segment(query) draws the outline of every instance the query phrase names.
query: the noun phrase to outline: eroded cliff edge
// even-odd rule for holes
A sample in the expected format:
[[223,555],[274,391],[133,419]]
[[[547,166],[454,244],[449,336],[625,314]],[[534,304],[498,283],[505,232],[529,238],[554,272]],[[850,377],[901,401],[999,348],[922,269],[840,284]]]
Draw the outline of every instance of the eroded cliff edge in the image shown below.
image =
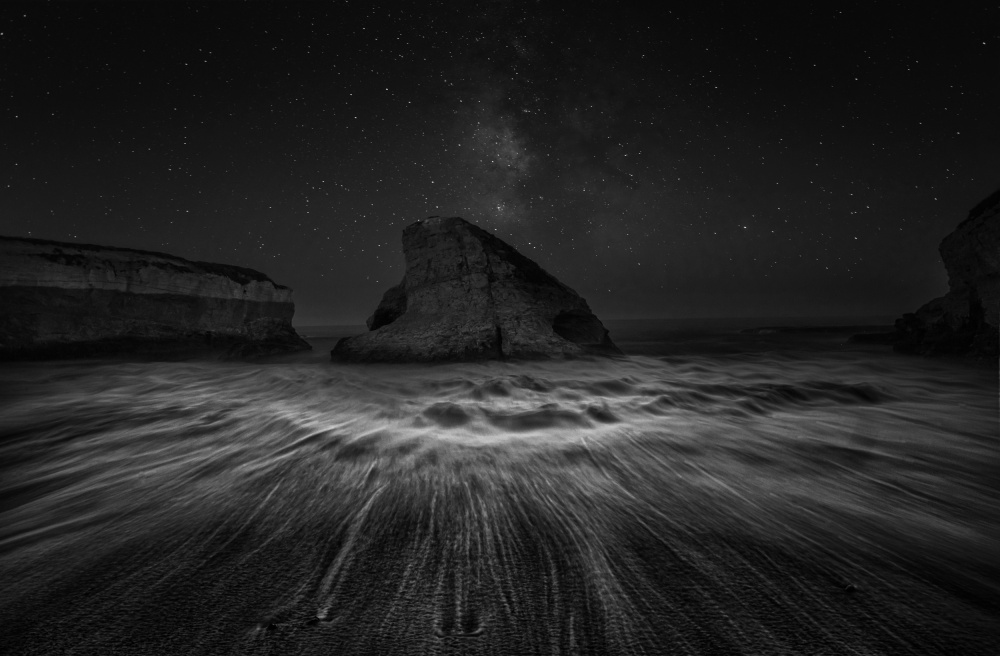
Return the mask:
[[571,357],[587,354],[620,354],[605,328],[582,297],[502,240],[458,217],[431,217],[405,227],[402,238],[406,269],[402,283],[388,290],[368,322],[369,333],[342,339],[330,353],[333,360],[402,362]]
[[913,313],[906,314],[895,323],[894,348],[898,351],[925,354],[946,353],[996,357],[1000,348],[998,328],[1000,321],[1000,188],[972,209],[966,219],[951,233],[942,240],[939,251],[949,277],[949,290],[945,296],[931,300]]
[[291,327],[294,310],[292,291],[257,271],[229,265],[195,262],[163,253],[25,238],[0,237],[0,359],[24,359],[130,353],[206,351],[235,358],[302,350],[311,348]]

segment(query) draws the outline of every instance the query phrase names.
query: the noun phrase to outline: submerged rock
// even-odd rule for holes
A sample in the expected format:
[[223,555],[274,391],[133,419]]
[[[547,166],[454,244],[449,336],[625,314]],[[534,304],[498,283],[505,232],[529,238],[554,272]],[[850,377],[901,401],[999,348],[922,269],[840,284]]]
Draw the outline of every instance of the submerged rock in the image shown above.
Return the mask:
[[402,283],[386,291],[379,306],[368,320],[369,333],[340,340],[331,353],[333,359],[389,362],[556,357],[571,357],[589,353],[620,354],[605,328],[582,297],[500,239],[458,217],[431,217],[408,226],[402,233],[406,270]]
[[998,326],[1000,322],[1000,189],[971,210],[968,217],[940,243],[939,251],[949,276],[949,291],[945,296],[931,300],[913,313],[908,313],[896,321],[894,347],[896,351],[926,354],[949,353],[997,356],[1000,349]]
[[275,283],[262,273],[236,266],[190,261],[163,253],[25,238],[0,237],[0,359],[89,356],[129,353],[185,354],[194,351],[208,351],[236,357],[270,354],[311,348],[290,325],[294,310],[291,289]]

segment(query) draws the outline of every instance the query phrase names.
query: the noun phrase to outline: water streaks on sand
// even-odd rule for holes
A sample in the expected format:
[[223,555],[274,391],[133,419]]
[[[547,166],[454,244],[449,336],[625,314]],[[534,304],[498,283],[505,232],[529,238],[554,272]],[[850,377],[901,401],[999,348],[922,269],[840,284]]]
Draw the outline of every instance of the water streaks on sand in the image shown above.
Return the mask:
[[948,370],[921,360],[891,367],[814,354],[796,359],[725,356],[429,367],[274,364],[115,363],[11,367],[2,385],[21,390],[0,414],[0,640],[11,652],[146,653],[678,653],[989,653],[1000,639],[1000,573],[997,569],[995,382],[979,370]]

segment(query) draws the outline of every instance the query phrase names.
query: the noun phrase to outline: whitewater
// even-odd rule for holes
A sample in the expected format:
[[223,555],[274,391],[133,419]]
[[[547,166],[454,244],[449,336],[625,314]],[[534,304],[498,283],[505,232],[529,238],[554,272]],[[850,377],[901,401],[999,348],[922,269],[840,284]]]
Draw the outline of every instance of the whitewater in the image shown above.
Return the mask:
[[0,642],[5,653],[480,654],[563,653],[618,654],[1000,654],[1000,465],[997,363],[899,355],[884,346],[849,343],[849,330],[738,332],[742,322],[723,325],[608,322],[625,357],[551,361],[408,365],[330,363],[328,352],[345,329],[306,329],[314,351],[253,362],[119,359],[1,364],[0,371]]

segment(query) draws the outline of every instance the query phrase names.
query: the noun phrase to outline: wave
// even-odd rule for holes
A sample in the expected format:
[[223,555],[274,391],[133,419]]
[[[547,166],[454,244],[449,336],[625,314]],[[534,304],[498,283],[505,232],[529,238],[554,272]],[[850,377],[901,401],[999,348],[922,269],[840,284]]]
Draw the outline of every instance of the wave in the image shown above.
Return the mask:
[[[871,354],[781,352],[653,356],[554,362],[366,366],[302,361],[262,363],[112,362],[17,364],[0,369],[0,579],[0,641],[17,651],[136,652],[149,646],[131,639],[148,635],[158,651],[266,653],[290,648],[374,652],[407,649],[386,636],[403,636],[430,651],[462,641],[526,651],[700,653],[728,644],[727,651],[898,652],[897,637],[934,628],[952,637],[931,645],[932,654],[955,646],[955,626],[962,626],[965,654],[996,638],[994,608],[1000,608],[1000,572],[996,567],[997,382],[993,371],[935,361]],[[832,627],[800,641],[804,625]]]

